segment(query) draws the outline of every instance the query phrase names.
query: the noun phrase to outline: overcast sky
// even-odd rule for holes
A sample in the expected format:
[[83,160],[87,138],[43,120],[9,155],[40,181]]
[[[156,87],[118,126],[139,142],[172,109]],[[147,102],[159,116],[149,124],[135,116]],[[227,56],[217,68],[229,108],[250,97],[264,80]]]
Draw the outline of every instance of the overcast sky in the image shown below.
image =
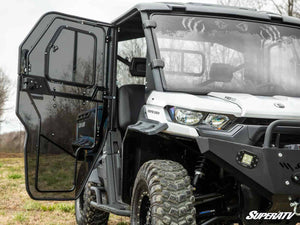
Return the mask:
[[[14,130],[20,130],[22,127],[15,115],[16,84],[17,76],[18,48],[20,44],[40,17],[45,13],[49,11],[57,11],[100,21],[105,22],[110,22],[136,4],[143,2],[152,2],[154,1],[132,0],[52,0],[2,0],[0,10],[0,26],[1,30],[0,41],[0,66],[9,77],[12,84],[12,88],[9,100],[6,106],[6,111],[4,115],[4,123],[1,124],[0,133],[5,133]],[[215,4],[218,0],[192,0],[194,2],[211,3]],[[161,2],[174,2],[174,0],[164,0]],[[179,2],[191,2],[191,0],[183,1],[177,0]],[[250,0],[244,0],[245,5]],[[268,7],[266,10],[271,11],[272,9]],[[274,0],[278,2],[282,0]]]
[[[140,2],[150,2],[152,1],[134,0],[52,0],[8,0],[2,2],[0,9],[0,25],[1,29],[0,42],[0,66],[9,77],[12,83],[12,88],[9,101],[6,106],[6,111],[3,118],[5,122],[0,126],[0,133],[5,133],[14,130],[20,130],[22,127],[15,115],[16,84],[17,76],[18,47],[30,30],[41,16],[48,11],[57,11],[105,22],[110,22],[136,4]],[[196,2],[214,3],[217,1],[215,0],[202,0]],[[164,0],[166,3],[168,0]]]

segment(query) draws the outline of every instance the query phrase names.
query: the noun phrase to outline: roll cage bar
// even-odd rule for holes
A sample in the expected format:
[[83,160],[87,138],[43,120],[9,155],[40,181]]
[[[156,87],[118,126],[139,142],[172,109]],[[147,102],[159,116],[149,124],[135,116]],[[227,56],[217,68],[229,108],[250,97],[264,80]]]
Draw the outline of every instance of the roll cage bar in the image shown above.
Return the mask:
[[[213,17],[218,17],[222,18],[261,22],[285,25],[286,26],[300,26],[300,19],[288,16],[283,16],[278,14],[262,11],[258,11],[254,9],[240,7],[222,6],[212,4],[192,3],[142,3],[135,6],[119,17],[112,22],[113,26],[120,28],[121,27],[127,29],[127,32],[120,31],[117,35],[117,41],[126,40],[145,36],[147,45],[147,57],[149,60],[148,65],[150,65],[151,73],[147,72],[147,82],[146,93],[150,92],[151,90],[164,91],[164,72],[163,70],[164,64],[161,58],[156,37],[154,31],[156,25],[155,21],[151,20],[151,14],[157,14],[193,15],[198,15]],[[132,34],[133,29],[131,27],[132,21],[138,26]],[[125,64],[125,61],[117,58]]]

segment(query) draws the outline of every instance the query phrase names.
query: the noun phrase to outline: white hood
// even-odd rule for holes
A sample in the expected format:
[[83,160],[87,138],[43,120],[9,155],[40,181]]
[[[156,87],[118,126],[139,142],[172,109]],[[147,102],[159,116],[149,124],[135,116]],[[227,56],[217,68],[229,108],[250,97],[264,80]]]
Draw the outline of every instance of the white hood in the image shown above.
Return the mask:
[[187,109],[198,111],[212,112],[226,114],[231,114],[239,117],[241,113],[241,109],[237,105],[230,102],[218,98],[207,96],[208,95],[198,96],[184,93],[164,92],[152,91],[150,95],[147,100],[147,105],[162,107],[169,106],[175,106]]
[[241,111],[241,117],[267,118],[274,119],[300,119],[300,98],[281,96],[256,96],[248,94],[240,94],[211,92],[207,95],[214,97],[225,100],[226,101],[235,104],[240,107]]
[[152,91],[147,101],[147,105],[162,107],[169,105],[171,106],[175,106],[198,111],[212,112],[224,114],[231,114],[237,117],[246,117],[272,119],[300,119],[300,98],[280,96],[256,96],[248,94],[228,93],[211,92],[207,95],[202,95],[198,96],[189,94],[181,93],[164,92]]
[[147,118],[169,124],[168,125],[168,129],[163,132],[165,132],[185,136],[190,136],[197,137],[198,133],[194,127],[187,126],[170,121],[165,110],[165,106],[175,106],[197,111],[211,112],[216,113],[233,115],[237,117],[246,117],[272,119],[300,119],[300,98],[295,98],[280,96],[267,97],[261,96],[255,96],[248,94],[237,94],[212,92],[207,95],[198,95],[200,96],[182,93],[152,91],[147,100],[147,103],[145,107]]

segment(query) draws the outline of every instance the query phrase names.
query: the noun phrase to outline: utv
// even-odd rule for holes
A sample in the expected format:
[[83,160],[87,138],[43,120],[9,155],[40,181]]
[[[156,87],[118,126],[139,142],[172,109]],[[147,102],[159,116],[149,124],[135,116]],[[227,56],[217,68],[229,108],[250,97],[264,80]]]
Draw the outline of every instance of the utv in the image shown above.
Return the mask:
[[236,8],[194,3],[149,3],[137,5],[110,24],[55,12],[46,13],[37,23],[21,45],[19,51],[19,81],[16,113],[26,129],[25,159],[26,187],[28,194],[35,200],[76,200],[76,217],[78,224],[107,224],[109,213],[131,217],[131,224],[168,224],[172,225],[197,224],[294,224],[300,220],[298,210],[300,196],[300,19],[243,8]]

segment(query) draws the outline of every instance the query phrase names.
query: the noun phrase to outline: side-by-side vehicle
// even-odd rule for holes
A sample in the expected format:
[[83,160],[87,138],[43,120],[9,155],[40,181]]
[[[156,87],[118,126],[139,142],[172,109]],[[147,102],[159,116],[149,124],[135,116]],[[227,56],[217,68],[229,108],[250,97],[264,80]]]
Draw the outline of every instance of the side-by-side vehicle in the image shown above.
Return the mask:
[[26,187],[29,195],[35,200],[75,200],[76,219],[78,224],[107,224],[109,213],[130,217],[132,225],[234,224],[257,224],[261,223],[278,224],[294,224],[300,220],[298,209],[300,199],[300,19],[250,9],[193,3],[143,3],[136,6],[110,24],[50,11],[40,19],[20,46],[19,55],[17,107],[16,111],[26,130],[25,157]]

